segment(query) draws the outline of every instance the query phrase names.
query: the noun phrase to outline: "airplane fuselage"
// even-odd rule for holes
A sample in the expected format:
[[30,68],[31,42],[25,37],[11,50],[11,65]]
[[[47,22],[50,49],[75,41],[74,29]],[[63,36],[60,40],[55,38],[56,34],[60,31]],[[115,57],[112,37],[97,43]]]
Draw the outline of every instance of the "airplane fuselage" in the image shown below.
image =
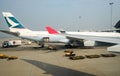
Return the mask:
[[27,39],[41,42],[45,40],[42,39],[47,38],[48,40],[48,42],[59,42],[68,43],[69,41],[65,36],[57,34],[58,35],[54,34],[50,34],[46,31],[32,31],[28,29],[24,28],[24,29],[13,28],[9,30],[13,32],[19,33],[19,36],[17,36],[23,38]]

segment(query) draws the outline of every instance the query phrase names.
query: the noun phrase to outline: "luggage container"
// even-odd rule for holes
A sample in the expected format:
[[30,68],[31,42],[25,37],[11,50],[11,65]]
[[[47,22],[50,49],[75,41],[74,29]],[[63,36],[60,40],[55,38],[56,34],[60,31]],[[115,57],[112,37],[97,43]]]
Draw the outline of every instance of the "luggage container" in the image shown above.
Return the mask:
[[117,55],[113,54],[101,54],[102,57],[115,57]]
[[82,56],[70,56],[69,59],[73,60],[77,60],[84,59],[86,57]]
[[101,56],[96,54],[94,55],[85,55],[87,59],[88,58],[90,59],[95,58],[99,58]]
[[4,54],[0,53],[0,59],[4,59],[8,58],[8,56]]
[[19,58],[15,56],[11,56],[7,58],[9,59],[7,60],[12,60],[17,59]]

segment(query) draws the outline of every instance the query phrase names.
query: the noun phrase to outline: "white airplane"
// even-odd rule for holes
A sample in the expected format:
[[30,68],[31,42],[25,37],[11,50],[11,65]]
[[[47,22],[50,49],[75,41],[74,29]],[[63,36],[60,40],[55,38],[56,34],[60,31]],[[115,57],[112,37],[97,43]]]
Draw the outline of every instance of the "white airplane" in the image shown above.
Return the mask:
[[120,34],[120,19],[112,29],[104,30],[101,31],[103,32],[119,32]]
[[82,46],[85,44],[83,42],[87,40],[89,43],[89,40],[97,41],[99,42],[103,42],[117,44],[118,47],[120,44],[120,33],[110,32],[67,32],[64,34],[60,34],[60,32],[58,32],[52,28],[51,27],[47,27],[48,31],[49,32],[45,31],[33,31],[26,28],[19,22],[18,21],[11,13],[7,12],[3,12],[3,16],[4,16],[7,23],[9,27],[9,30],[11,31],[4,30],[0,30],[2,32],[16,36],[22,38],[35,41],[37,42],[43,46],[44,46],[44,40],[48,40],[50,42],[60,42],[67,43],[69,45],[78,45],[78,44]]
[[[113,46],[108,48],[108,51],[113,51],[115,48],[116,52],[120,52],[120,33],[118,32],[69,32],[61,31],[64,33],[60,35],[62,35],[68,38],[69,40],[70,45],[68,46],[71,46],[71,44],[79,45],[84,46],[85,43],[91,43],[89,42],[93,41],[92,44],[92,46],[97,45],[95,44],[100,45],[104,45],[108,44],[106,45],[110,44],[115,46],[113,48]],[[50,31],[49,27],[50,28],[52,27],[47,26],[46,28],[49,33],[51,34]]]
[[[0,30],[0,32],[2,32],[16,36],[24,39],[32,40],[36,42],[40,45],[42,45],[43,48],[44,46],[44,41],[46,40],[50,42],[61,42],[65,43],[69,42],[69,39],[68,39],[64,36],[58,34],[58,32],[53,33],[55,34],[50,34],[46,31],[33,31],[26,28],[9,12],[3,12],[3,15],[8,25],[9,29],[9,31],[5,30]],[[52,31],[54,31],[53,29]]]

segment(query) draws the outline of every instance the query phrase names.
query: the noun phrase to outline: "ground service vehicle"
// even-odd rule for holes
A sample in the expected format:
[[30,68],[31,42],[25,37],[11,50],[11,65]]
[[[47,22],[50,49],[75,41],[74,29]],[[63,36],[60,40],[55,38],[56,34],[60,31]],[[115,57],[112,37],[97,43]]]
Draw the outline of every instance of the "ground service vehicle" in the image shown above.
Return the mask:
[[3,49],[4,48],[13,47],[20,46],[21,44],[21,40],[11,40],[9,41],[4,41],[2,44]]

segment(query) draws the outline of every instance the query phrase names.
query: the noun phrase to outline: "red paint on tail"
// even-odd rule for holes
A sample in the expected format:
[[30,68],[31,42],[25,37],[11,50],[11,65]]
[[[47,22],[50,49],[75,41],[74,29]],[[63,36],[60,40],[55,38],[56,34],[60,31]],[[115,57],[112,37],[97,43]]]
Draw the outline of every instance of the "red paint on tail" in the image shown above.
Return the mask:
[[53,27],[47,26],[46,28],[50,35],[51,34],[59,34],[59,32],[52,28]]

